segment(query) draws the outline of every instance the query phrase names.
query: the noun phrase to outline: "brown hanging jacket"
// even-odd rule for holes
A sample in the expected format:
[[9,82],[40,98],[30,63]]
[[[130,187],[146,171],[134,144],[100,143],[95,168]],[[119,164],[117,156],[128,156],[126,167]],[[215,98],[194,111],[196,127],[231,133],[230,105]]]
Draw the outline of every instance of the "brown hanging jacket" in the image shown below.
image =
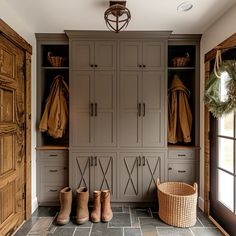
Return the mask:
[[190,107],[188,101],[190,94],[189,90],[186,88],[180,79],[177,75],[174,75],[174,77],[172,81],[170,89],[168,91],[168,142],[171,143],[183,142],[187,143],[191,142],[192,117],[192,115]]
[[39,130],[42,132],[46,132],[51,136],[54,138],[61,138],[65,132],[68,125],[68,107],[67,98],[69,94],[69,90],[67,85],[64,80],[63,76],[59,75],[55,77],[51,86],[49,95],[46,101],[44,112],[39,125]]

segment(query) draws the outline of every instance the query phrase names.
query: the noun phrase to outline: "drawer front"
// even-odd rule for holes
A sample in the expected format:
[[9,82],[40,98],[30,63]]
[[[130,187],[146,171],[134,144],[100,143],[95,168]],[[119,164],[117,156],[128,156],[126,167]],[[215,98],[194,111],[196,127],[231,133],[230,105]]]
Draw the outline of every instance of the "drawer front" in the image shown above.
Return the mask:
[[42,168],[44,181],[46,183],[55,183],[68,184],[68,167],[66,166],[48,166],[46,165]]
[[194,159],[195,157],[195,150],[169,150],[168,158],[176,158],[180,159],[183,158],[190,159]]
[[68,151],[64,150],[48,150],[46,151],[41,151],[37,152],[39,153],[39,158],[42,159],[48,159],[52,160],[56,158],[60,158],[64,159],[64,158],[68,160]]
[[39,202],[41,203],[50,202],[59,202],[59,198],[60,190],[65,187],[62,185],[45,185],[41,184],[41,190]]
[[169,163],[168,166],[168,181],[176,181],[183,182],[191,184],[195,181],[195,163]]

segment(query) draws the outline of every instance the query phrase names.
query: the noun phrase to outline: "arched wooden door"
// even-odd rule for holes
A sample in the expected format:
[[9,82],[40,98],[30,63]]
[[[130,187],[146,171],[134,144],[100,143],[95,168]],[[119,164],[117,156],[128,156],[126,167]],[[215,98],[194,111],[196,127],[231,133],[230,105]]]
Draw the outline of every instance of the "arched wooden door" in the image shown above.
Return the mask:
[[26,133],[26,104],[26,72],[25,68],[26,58],[26,51],[17,45],[7,37],[0,30],[0,235],[12,235],[16,228],[26,219],[26,193],[25,189],[26,179]]

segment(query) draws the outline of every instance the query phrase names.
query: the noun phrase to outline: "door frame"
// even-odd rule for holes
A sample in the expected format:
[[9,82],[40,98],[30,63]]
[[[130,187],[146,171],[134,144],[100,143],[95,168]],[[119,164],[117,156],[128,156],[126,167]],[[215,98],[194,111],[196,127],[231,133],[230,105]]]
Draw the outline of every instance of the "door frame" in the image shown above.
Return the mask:
[[32,46],[28,43],[17,33],[7,24],[0,18],[0,34],[2,35],[18,47],[24,52],[25,62],[24,72],[25,78],[25,219],[28,219],[31,215],[31,64]]
[[[205,175],[204,182],[204,211],[209,217],[210,215],[210,200],[209,196],[210,190],[210,153],[210,134],[209,136],[210,128],[210,113],[207,107],[205,105],[204,124],[204,177]],[[209,80],[211,71],[210,70],[210,65],[211,61],[215,59],[217,49],[221,49],[224,51],[223,52],[228,50],[226,49],[236,45],[236,33],[231,36],[218,45],[210,51],[205,54],[204,64],[205,62],[205,85],[208,80]]]

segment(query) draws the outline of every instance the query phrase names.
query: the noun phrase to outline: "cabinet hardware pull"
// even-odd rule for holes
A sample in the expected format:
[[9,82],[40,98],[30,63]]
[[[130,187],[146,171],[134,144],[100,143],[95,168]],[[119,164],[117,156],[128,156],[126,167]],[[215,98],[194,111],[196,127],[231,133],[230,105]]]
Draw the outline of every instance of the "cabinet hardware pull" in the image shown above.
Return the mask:
[[91,161],[90,159],[91,163],[91,166],[93,166],[93,156],[90,157]]
[[139,65],[139,68],[143,67],[141,66],[143,65]]
[[50,189],[50,192],[56,192],[58,191],[54,189]]
[[64,170],[67,170],[69,168],[65,167],[64,166]]
[[187,155],[185,154],[178,154],[179,157],[185,157]]
[[145,164],[146,160],[145,156],[141,157],[143,158],[143,166],[147,165],[146,164],[146,162]]
[[97,116],[97,103],[95,103],[95,116]]
[[90,67],[94,67],[93,63],[92,65],[91,63]]
[[168,170],[172,170],[171,166],[170,168],[169,166]]
[[143,65],[144,69],[146,66],[147,65]]
[[183,170],[178,170],[178,173],[185,173],[187,171]]
[[95,156],[95,166],[97,166],[97,156]]
[[51,154],[48,156],[53,157],[59,156],[56,154]]
[[93,116],[93,103],[91,103],[90,106],[90,116]]
[[96,65],[95,63],[95,67],[98,67],[97,63]]
[[138,115],[140,118],[141,114],[141,103],[138,103]]
[[49,170],[49,172],[58,172],[58,170],[54,170],[53,169]]
[[145,103],[143,103],[143,117],[145,117],[146,110],[145,105]]
[[141,156],[139,156],[138,159],[138,166],[141,166]]

